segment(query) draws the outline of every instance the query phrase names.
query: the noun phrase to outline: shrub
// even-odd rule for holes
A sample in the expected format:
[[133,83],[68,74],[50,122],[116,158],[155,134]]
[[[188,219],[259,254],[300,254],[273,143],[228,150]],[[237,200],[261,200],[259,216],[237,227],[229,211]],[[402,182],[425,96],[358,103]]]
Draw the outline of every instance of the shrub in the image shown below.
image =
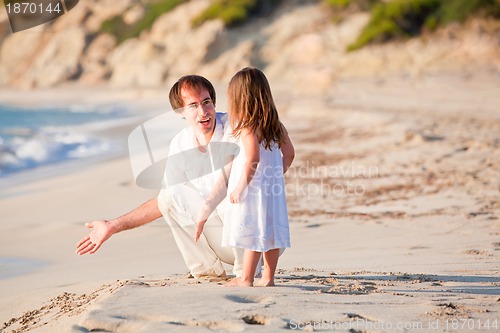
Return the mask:
[[256,0],[217,0],[198,16],[193,19],[192,23],[194,26],[198,26],[209,20],[217,19],[221,19],[225,26],[233,26],[243,22],[247,19],[250,10],[256,6]]
[[348,51],[352,51],[360,48],[369,43],[376,42],[384,42],[391,39],[398,38],[404,38],[418,34],[429,15],[437,11],[440,1],[438,0],[397,0],[387,3],[380,3],[373,7],[370,20],[357,39],[354,43],[348,46]]
[[335,8],[344,8],[350,5],[351,1],[352,0],[326,0],[326,3]]
[[383,42],[394,39],[402,39],[411,37],[420,34],[423,28],[433,30],[450,22],[455,21],[462,22],[471,16],[480,13],[486,16],[500,17],[500,2],[497,0],[397,0],[389,2],[380,2],[372,7],[370,20],[360,34],[355,42],[348,46],[348,51],[352,51],[360,48],[369,43],[374,43]]
[[349,7],[352,7],[358,10],[367,10],[371,9],[374,5],[380,2],[380,0],[325,0],[328,5],[335,9],[341,9],[341,10],[345,9]]
[[127,39],[139,36],[142,31],[150,29],[157,18],[163,14],[170,11],[178,5],[186,1],[187,0],[159,0],[148,3],[146,7],[146,12],[143,18],[134,24],[132,25],[127,25],[123,20],[121,15],[113,17],[101,23],[101,31],[109,33],[116,36],[118,44]]
[[192,20],[193,26],[198,26],[209,20],[217,19],[221,19],[226,27],[232,27],[243,23],[248,20],[249,17],[255,14],[261,14],[270,11],[280,0],[215,0],[206,10]]
[[473,14],[480,13],[486,16],[493,16],[499,19],[500,15],[500,2],[497,0],[442,0],[442,4],[438,14],[440,18],[440,23],[445,24],[455,21],[459,22],[463,22]]

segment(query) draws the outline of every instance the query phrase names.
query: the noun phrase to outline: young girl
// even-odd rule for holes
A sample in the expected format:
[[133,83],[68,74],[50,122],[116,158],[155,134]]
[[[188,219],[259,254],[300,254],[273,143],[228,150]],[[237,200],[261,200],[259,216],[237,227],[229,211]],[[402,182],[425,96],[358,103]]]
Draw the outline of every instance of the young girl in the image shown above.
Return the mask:
[[[264,264],[264,271],[259,285],[274,286],[274,277],[280,250],[290,246],[290,240],[287,209],[283,175],[292,163],[294,156],[294,149],[284,125],[280,122],[269,84],[263,72],[255,68],[245,68],[234,75],[230,82],[228,90],[229,121],[233,129],[233,136],[238,139],[240,151],[232,163],[228,186],[229,200],[225,210],[222,245],[245,249],[243,260],[242,276],[231,281],[230,285],[252,286],[257,265],[263,252]],[[203,228],[203,223],[197,229]]]

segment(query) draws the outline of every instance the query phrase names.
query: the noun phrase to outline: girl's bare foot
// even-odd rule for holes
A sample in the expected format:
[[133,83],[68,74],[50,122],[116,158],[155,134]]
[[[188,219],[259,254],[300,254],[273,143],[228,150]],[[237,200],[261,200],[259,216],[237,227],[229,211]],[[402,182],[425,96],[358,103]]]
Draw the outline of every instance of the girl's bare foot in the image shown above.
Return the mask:
[[225,284],[225,286],[232,287],[251,287],[253,286],[253,282],[251,281],[243,280],[240,278],[234,278]]
[[255,286],[262,287],[268,287],[275,286],[274,280],[268,280],[260,279],[258,283],[255,284]]

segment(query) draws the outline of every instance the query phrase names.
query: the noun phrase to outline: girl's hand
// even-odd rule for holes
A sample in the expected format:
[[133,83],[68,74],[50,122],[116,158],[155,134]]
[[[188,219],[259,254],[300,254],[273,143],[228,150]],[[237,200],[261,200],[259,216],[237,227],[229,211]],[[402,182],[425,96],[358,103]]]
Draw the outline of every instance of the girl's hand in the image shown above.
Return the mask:
[[205,224],[207,220],[203,220],[197,223],[197,227],[195,233],[195,241],[197,242],[199,239],[202,233],[203,233],[204,225]]
[[237,189],[231,193],[229,198],[231,203],[236,204],[234,203],[239,203],[241,199],[241,191],[240,191]]

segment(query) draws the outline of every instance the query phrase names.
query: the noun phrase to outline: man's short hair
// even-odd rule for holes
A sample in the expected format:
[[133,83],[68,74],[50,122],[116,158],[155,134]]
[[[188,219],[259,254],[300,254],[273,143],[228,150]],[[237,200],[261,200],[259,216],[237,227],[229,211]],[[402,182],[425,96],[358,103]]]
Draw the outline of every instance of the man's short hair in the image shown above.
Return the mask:
[[175,110],[184,107],[184,103],[181,95],[181,91],[183,88],[191,90],[198,92],[203,89],[207,89],[214,106],[216,102],[216,93],[214,88],[211,82],[205,78],[201,76],[197,75],[187,75],[180,78],[172,87],[169,94],[169,98],[171,106]]

